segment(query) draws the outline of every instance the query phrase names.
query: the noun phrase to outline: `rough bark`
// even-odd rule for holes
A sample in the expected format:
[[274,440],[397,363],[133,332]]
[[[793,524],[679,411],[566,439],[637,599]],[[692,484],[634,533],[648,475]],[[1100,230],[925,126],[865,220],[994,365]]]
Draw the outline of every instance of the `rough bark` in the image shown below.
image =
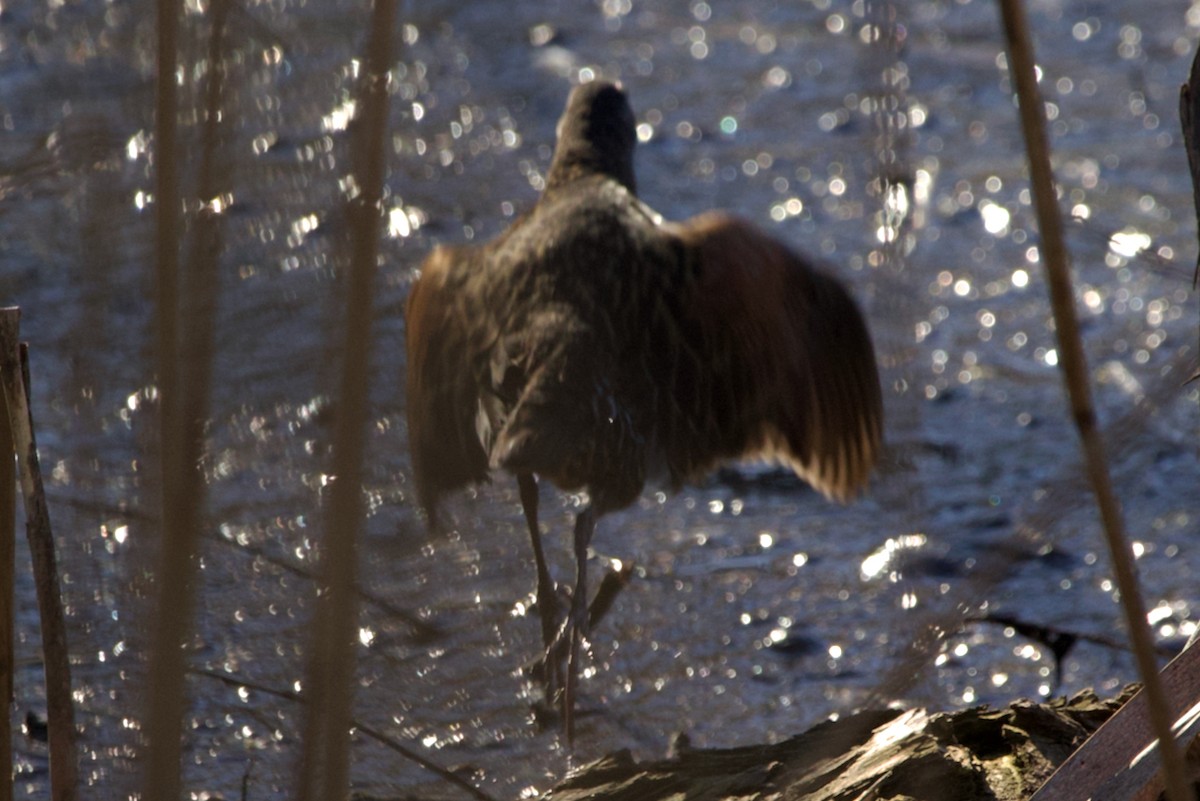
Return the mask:
[[1043,704],[1020,701],[1000,710],[979,707],[951,713],[888,710],[867,711],[817,725],[804,733],[778,744],[711,750],[682,747],[669,759],[638,763],[624,750],[582,767],[544,797],[549,801],[648,801],[676,799],[695,801],[859,801],[863,799],[910,799],[924,801],[1015,801],[1027,799],[1061,763],[1120,706],[1124,698],[1102,701],[1089,692]]

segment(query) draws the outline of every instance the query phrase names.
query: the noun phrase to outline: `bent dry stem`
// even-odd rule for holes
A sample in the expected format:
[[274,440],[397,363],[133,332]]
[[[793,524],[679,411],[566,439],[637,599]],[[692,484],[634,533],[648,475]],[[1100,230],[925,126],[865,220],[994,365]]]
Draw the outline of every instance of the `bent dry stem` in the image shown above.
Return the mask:
[[1111,483],[1104,444],[1097,425],[1086,361],[1077,322],[1069,263],[1046,138],[1044,106],[1037,87],[1033,50],[1021,0],[1001,0],[1000,4],[1008,47],[1009,67],[1015,83],[1046,272],[1058,342],[1062,354],[1061,363],[1073,417],[1081,439],[1088,477],[1098,505],[1128,627],[1160,749],[1169,801],[1189,801],[1195,797],[1186,783],[1182,759],[1174,742],[1166,697],[1160,680],[1151,637],[1120,509]]

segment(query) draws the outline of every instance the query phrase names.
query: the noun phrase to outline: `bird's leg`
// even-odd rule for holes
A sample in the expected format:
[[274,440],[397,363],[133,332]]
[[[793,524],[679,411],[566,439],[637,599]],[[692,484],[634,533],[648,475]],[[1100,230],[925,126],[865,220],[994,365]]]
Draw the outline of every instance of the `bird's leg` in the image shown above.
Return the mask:
[[[551,651],[558,628],[558,604],[554,585],[549,572],[542,545],[538,524],[538,508],[539,502],[537,482],[532,473],[521,473],[517,476],[521,502],[530,534],[535,560],[537,575],[536,597],[543,638],[543,644],[547,654]],[[560,685],[560,666],[557,660],[545,658],[542,667],[544,680],[547,686],[547,695],[556,686]]]
[[586,579],[587,565],[587,551],[595,524],[595,513],[590,505],[576,516],[574,542],[577,575],[570,611],[566,625],[568,640],[568,655],[563,700],[563,711],[564,727],[569,747],[573,746],[574,732],[574,700],[578,677],[578,656],[580,643],[587,632],[588,614]]

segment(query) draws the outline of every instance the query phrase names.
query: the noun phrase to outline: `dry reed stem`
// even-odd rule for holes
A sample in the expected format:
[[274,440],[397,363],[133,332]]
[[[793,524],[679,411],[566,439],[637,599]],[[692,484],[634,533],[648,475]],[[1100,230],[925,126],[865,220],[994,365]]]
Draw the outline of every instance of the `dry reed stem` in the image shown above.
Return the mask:
[[147,749],[143,792],[148,801],[176,801],[181,795],[180,769],[182,720],[186,707],[182,642],[191,619],[191,570],[192,534],[186,521],[175,517],[176,504],[182,499],[186,482],[181,463],[181,443],[178,434],[178,318],[180,201],[177,158],[178,91],[175,78],[178,56],[179,0],[157,0],[157,55],[155,145],[155,211],[156,237],[155,290],[157,387],[159,403],[159,463],[162,512],[159,567],[156,573],[157,590],[146,713]]
[[1060,362],[1071,406],[1072,415],[1082,442],[1087,473],[1100,513],[1131,641],[1145,690],[1154,730],[1159,742],[1168,798],[1172,801],[1195,799],[1186,781],[1182,759],[1172,735],[1168,705],[1158,673],[1158,666],[1119,506],[1111,483],[1103,440],[1096,421],[1087,364],[1078,327],[1069,262],[1054,183],[1045,128],[1045,111],[1038,89],[1032,48],[1021,0],[1000,0],[1009,56],[1009,69],[1016,88],[1041,242],[1041,248],[1061,356]]
[[222,105],[226,68],[223,56],[223,41],[231,0],[211,0],[208,11],[211,25],[207,58],[208,66],[196,194],[202,206],[194,219],[193,234],[181,279],[185,304],[179,309],[182,338],[180,344],[180,380],[183,462],[193,473],[202,456],[203,429],[209,413],[217,307],[223,214],[220,193],[229,188],[228,165],[231,160],[219,158],[222,139]]
[[359,194],[348,202],[347,215],[350,227],[349,279],[332,460],[333,485],[326,517],[322,551],[324,587],[316,609],[305,688],[307,701],[303,753],[297,798],[343,799],[348,792],[350,765],[350,729],[357,637],[357,546],[363,518],[361,487],[368,410],[373,292],[381,220],[380,207],[386,167],[384,146],[388,113],[388,81],[395,14],[394,0],[377,0],[370,23],[365,67],[360,86],[362,115],[357,121],[352,156]]
[[[1180,118],[1184,144],[1188,159],[1189,168],[1193,189],[1193,197],[1198,227],[1200,229],[1200,133],[1197,129],[1197,125],[1200,120],[1200,48],[1193,57],[1188,79],[1180,88]],[[1200,284],[1200,255],[1198,256],[1192,280],[1193,290]],[[1200,367],[1196,368],[1186,383],[1200,378]]]
[[[204,206],[198,215],[185,271],[180,275],[178,241],[181,201],[176,158],[178,100],[174,72],[178,61],[178,5],[170,0],[159,0],[159,40],[156,173],[157,271],[157,353],[160,407],[160,453],[162,480],[161,551],[157,576],[158,588],[147,719],[148,755],[145,798],[175,801],[181,794],[182,721],[188,704],[185,682],[186,667],[182,644],[192,624],[195,601],[194,563],[205,486],[199,468],[210,393],[219,262],[221,213],[213,203],[223,174],[218,157],[220,109],[224,74],[221,46],[229,0],[212,2],[208,79],[197,192]],[[180,285],[185,286],[186,305],[181,304]]]
[[[1193,198],[1198,227],[1200,227],[1200,138],[1197,123],[1200,118],[1200,48],[1194,55],[1188,79],[1180,88],[1180,104],[1179,111],[1184,145],[1187,155],[1193,190]],[[1200,254],[1193,272],[1193,289],[1200,285]]]
[[66,634],[54,543],[38,457],[29,402],[27,350],[18,342],[19,308],[0,309],[0,374],[14,443],[25,510],[27,535],[33,565],[42,633],[50,759],[51,798],[55,801],[72,801],[76,797],[78,772],[74,715]]
[[[6,399],[2,403],[4,409],[0,416],[0,697],[5,713],[0,719],[0,778],[13,776],[11,706],[13,701],[14,653],[14,588],[16,489],[15,448],[9,405]],[[13,797],[12,781],[0,780],[0,801],[10,801]]]

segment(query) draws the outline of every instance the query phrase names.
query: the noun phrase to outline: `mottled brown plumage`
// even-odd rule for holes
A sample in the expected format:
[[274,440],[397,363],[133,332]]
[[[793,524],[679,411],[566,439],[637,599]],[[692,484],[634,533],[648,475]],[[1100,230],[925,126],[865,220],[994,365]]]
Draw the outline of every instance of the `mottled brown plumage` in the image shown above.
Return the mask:
[[[550,662],[563,642],[568,653],[563,712],[570,737],[577,649],[586,617],[586,551],[596,517],[634,502],[649,478],[675,488],[727,460],[758,457],[782,461],[827,497],[846,502],[865,485],[882,443],[881,393],[870,337],[858,309],[841,284],[744,220],[714,212],[680,223],[665,222],[636,198],[633,166],[635,119],[620,87],[596,81],[576,88],[568,99],[544,193],[534,208],[494,241],[480,247],[439,247],[427,258],[408,304],[408,422],[418,500],[434,525],[440,497],[502,468],[517,475],[538,567],[538,603]],[[569,491],[586,490],[591,503],[575,521],[577,581],[568,622],[558,631],[553,586],[541,551],[535,475]]]

